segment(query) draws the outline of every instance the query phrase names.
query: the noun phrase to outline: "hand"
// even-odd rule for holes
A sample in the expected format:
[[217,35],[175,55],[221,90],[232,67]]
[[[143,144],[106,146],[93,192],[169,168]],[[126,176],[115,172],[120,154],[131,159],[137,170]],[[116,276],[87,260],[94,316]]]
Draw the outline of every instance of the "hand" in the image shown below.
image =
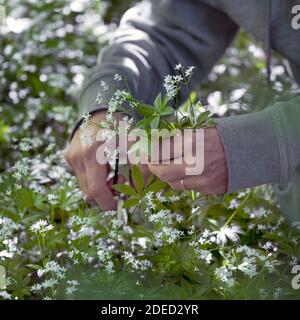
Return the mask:
[[[90,202],[96,202],[103,211],[112,210],[116,208],[116,201],[113,199],[114,193],[112,186],[113,182],[110,180],[108,183],[107,178],[110,171],[111,170],[109,164],[101,165],[97,162],[96,155],[97,149],[102,142],[94,141],[90,147],[83,145],[80,138],[81,132],[79,128],[75,133],[70,143],[64,153],[65,158],[75,173],[78,179],[80,188],[86,196],[86,200]],[[105,119],[106,113],[105,111],[101,111],[94,114],[90,119],[98,123]],[[95,134],[92,135],[95,137],[99,129],[90,127],[89,130],[93,130]],[[122,183],[122,177],[119,177],[119,183]]]
[[[174,164],[174,159],[162,159],[162,164],[150,164],[149,168],[152,173],[157,176],[163,181],[168,183],[174,190],[195,190],[204,193],[208,195],[225,193],[227,189],[228,177],[227,162],[225,153],[218,131],[214,126],[210,128],[204,129],[204,171],[199,175],[186,175],[186,164],[183,160],[181,164]],[[192,143],[194,149],[195,144],[197,143],[195,134],[191,135],[193,140]],[[163,164],[164,160],[170,160],[170,164]],[[183,158],[183,154],[179,155]],[[191,154],[194,151],[190,150]],[[170,155],[170,158],[175,156]]]

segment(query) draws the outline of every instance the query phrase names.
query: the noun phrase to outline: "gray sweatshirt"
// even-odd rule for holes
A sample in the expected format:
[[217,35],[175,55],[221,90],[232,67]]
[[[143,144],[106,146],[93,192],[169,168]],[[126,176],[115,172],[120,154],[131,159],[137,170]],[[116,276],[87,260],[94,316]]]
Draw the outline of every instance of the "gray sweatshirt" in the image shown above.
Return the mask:
[[[95,102],[101,79],[123,90],[123,84],[113,81],[113,74],[118,73],[127,77],[130,88],[137,98],[149,103],[153,103],[154,97],[161,89],[165,75],[174,73],[174,66],[179,62],[186,66],[193,65],[197,67],[193,77],[192,86],[198,84],[204,79],[232,41],[241,26],[259,40],[264,42],[269,39],[271,48],[275,50],[288,60],[296,80],[300,83],[300,30],[293,29],[291,23],[293,16],[291,12],[294,5],[300,4],[300,0],[147,0],[136,5],[125,13],[109,44],[101,50],[97,66],[92,69],[86,78],[79,96],[79,111],[81,116],[84,112],[102,109]],[[282,211],[289,221],[300,220],[300,96],[291,101],[277,103],[259,112],[218,119],[217,126],[226,152],[229,178],[228,192],[269,183],[274,184]],[[109,99],[112,91],[101,92]],[[187,98],[182,94],[181,99]]]

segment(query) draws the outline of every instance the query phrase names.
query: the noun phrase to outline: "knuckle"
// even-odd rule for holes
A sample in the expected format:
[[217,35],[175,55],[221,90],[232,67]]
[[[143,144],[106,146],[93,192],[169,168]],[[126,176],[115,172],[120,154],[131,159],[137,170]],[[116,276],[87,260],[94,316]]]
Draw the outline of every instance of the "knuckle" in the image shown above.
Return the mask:
[[169,178],[169,174],[167,172],[163,171],[159,172],[158,172],[157,176],[159,177],[161,181],[166,182],[168,182],[170,177]]
[[93,183],[88,185],[88,195],[89,197],[93,197],[93,198],[98,196],[101,195],[101,188],[98,187],[100,186]]
[[170,182],[168,183],[170,187],[174,190],[179,191],[180,189],[178,185],[179,184],[177,184],[173,182]]

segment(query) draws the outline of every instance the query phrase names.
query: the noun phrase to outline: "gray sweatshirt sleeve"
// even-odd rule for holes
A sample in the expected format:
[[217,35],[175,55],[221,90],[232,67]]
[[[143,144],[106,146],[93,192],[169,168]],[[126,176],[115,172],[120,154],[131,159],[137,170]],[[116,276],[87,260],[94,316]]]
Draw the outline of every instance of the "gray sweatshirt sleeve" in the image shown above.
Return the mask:
[[229,181],[228,192],[236,191],[243,188],[256,186],[268,183],[276,183],[283,185],[290,181],[300,166],[300,96],[288,102],[283,102],[277,103],[259,112],[245,115],[235,116],[219,119],[217,126],[225,149],[228,167]]
[[238,28],[236,24],[224,13],[200,1],[186,0],[147,0],[136,5],[125,13],[109,44],[100,51],[98,65],[94,67],[86,77],[79,96],[79,116],[86,112],[105,108],[105,105],[99,106],[95,103],[98,91],[108,100],[112,94],[111,89],[102,93],[99,85],[102,79],[115,88],[124,89],[124,84],[113,81],[113,75],[117,73],[127,78],[130,89],[137,98],[147,103],[152,103],[157,93],[162,90],[162,85],[165,75],[174,73],[174,66],[179,62],[186,66],[193,65],[197,67],[194,74],[192,86],[200,82],[209,72],[231,42]]

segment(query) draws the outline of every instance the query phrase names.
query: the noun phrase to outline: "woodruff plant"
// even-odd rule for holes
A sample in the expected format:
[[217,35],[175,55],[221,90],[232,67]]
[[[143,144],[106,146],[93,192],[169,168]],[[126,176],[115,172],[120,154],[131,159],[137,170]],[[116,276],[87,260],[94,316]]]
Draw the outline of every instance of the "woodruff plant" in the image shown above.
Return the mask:
[[[285,224],[270,190],[266,187],[220,196],[207,196],[191,191],[178,192],[171,189],[167,184],[152,176],[145,180],[138,166],[133,166],[127,183],[113,185],[119,194],[117,210],[101,212],[84,201],[75,180],[61,163],[60,152],[54,153],[46,138],[44,143],[47,147],[43,155],[30,155],[38,142],[30,143],[24,138],[18,145],[22,160],[17,161],[10,171],[0,178],[0,189],[3,195],[0,199],[0,264],[6,272],[5,288],[0,289],[0,297],[6,299],[24,298],[45,299],[68,298],[92,298],[96,299],[125,298],[155,299],[159,298],[182,299],[269,298],[294,297],[297,293],[289,283],[291,266],[299,263],[299,233]],[[178,64],[178,75],[165,77],[166,96],[158,95],[152,107],[133,98],[128,90],[116,92],[108,104],[109,110],[103,123],[93,123],[87,114],[83,122],[83,132],[91,126],[99,128],[113,128],[113,134],[118,134],[118,124],[113,116],[116,111],[141,110],[141,119],[129,124],[135,129],[138,125],[151,135],[151,128],[170,130],[174,127],[180,129],[205,127],[213,124],[212,114],[194,102],[193,93],[183,106],[178,106],[177,97],[179,90],[186,90],[193,68],[184,69]],[[116,74],[115,81],[127,81]],[[124,102],[132,108],[121,109]],[[101,83],[101,87],[107,89],[107,84]],[[293,226],[299,229],[299,223]],[[99,103],[102,97],[98,96]]]

